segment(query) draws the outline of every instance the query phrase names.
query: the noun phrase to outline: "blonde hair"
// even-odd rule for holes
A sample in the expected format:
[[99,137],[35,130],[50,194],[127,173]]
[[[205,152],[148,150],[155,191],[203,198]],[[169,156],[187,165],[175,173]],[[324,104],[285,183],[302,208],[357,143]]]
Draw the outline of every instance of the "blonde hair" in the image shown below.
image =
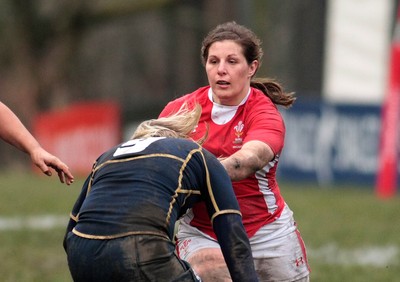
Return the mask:
[[[196,104],[192,110],[185,102],[177,112],[167,117],[161,117],[161,118],[144,121],[138,126],[131,138],[132,139],[155,137],[188,138],[193,131],[197,125],[200,118],[201,113],[202,109],[200,105]],[[202,143],[204,138],[197,143]]]

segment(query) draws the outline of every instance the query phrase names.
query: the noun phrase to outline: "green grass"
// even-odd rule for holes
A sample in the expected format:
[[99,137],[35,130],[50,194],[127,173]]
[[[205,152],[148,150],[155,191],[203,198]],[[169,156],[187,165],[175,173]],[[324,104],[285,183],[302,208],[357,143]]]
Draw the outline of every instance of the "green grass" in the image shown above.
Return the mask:
[[[384,200],[376,197],[372,188],[360,189],[360,187],[340,187],[324,189],[317,189],[315,185],[296,187],[295,190],[291,184],[281,185],[281,189],[286,201],[294,212],[295,217],[304,240],[308,249],[310,266],[312,270],[311,281],[350,281],[355,282],[360,281],[398,281],[400,274],[400,198],[397,196],[393,198]],[[378,254],[371,253],[370,249],[388,250],[386,249],[397,250],[392,259],[381,266],[382,261]],[[375,264],[360,265],[360,259],[367,259],[367,255],[373,257],[368,260],[376,260]],[[332,248],[331,254],[321,258],[318,253],[327,248]]]
[[[300,186],[287,183],[280,185],[286,201],[294,212],[295,218],[308,249],[309,260],[312,270],[311,281],[334,282],[397,281],[400,276],[400,197],[384,200],[376,198],[371,188],[339,187],[324,189],[317,188],[314,184]],[[56,282],[71,281],[62,244],[65,225],[61,222],[59,227],[47,230],[38,230],[26,228],[21,230],[0,230],[0,265],[1,281],[25,281]],[[43,176],[24,174],[2,173],[0,177],[1,196],[0,201],[0,217],[18,217],[37,216],[50,214],[67,217],[84,180],[79,178],[71,187],[61,184],[56,176],[50,178]],[[376,255],[376,266],[359,264],[359,257],[368,257],[370,249],[392,249],[397,250],[391,260],[381,265],[382,257]]]
[[[62,243],[67,219],[64,225],[61,221],[59,227],[46,230],[33,230],[28,228],[17,230],[0,230],[0,265],[1,281],[7,282],[16,281],[20,282],[72,281],[67,267],[66,256],[62,247]],[[9,218],[46,215],[51,214],[67,218],[74,202],[80,190],[83,180],[77,180],[70,187],[60,183],[57,176],[50,177],[27,174],[2,173],[0,177],[0,217]]]

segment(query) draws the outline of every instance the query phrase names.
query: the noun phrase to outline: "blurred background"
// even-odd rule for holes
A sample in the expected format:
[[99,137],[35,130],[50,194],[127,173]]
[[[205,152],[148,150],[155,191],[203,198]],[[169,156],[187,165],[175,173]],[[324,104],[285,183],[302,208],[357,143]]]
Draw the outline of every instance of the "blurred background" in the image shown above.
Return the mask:
[[400,274],[400,205],[396,190],[399,176],[400,56],[399,4],[396,0],[157,0],[0,0],[0,100],[10,107],[46,149],[59,157],[69,165],[77,180],[72,186],[64,189],[54,175],[50,180],[33,172],[28,156],[4,142],[0,142],[0,253],[2,281],[71,281],[64,252],[61,243],[69,212],[96,157],[108,147],[128,138],[141,120],[157,117],[167,102],[207,84],[206,76],[200,58],[201,42],[207,32],[218,24],[233,20],[252,29],[263,42],[264,58],[257,76],[274,78],[280,82],[288,92],[295,92],[298,100],[291,109],[280,109],[287,126],[285,145],[278,170],[278,177],[283,195],[293,211],[306,243],[312,271],[312,281],[397,281]]
[[[279,172],[283,179],[313,181],[322,186],[343,182],[354,182],[373,186],[375,181],[378,164],[382,105],[388,90],[388,75],[390,67],[390,53],[398,4],[396,0],[335,1],[245,0],[220,0],[216,1],[178,0],[90,0],[86,1],[70,0],[1,0],[0,5],[0,86],[1,100],[13,109],[46,148],[67,162],[75,172],[85,174],[93,159],[112,143],[128,138],[137,122],[144,119],[156,117],[166,103],[207,83],[205,73],[200,60],[201,41],[208,31],[220,23],[233,20],[254,30],[262,40],[265,55],[258,76],[271,77],[282,83],[286,90],[296,92],[298,100],[291,110],[281,110],[287,124],[287,138]],[[24,169],[26,165],[25,157],[1,142],[0,151],[2,158],[1,167]],[[109,104],[111,112],[97,108],[93,103]],[[85,114],[98,121],[95,130],[87,118],[82,118]],[[107,122],[107,115],[111,116],[106,127],[96,117]],[[83,111],[71,110],[77,103]],[[89,102],[93,104],[87,110],[82,105]]]

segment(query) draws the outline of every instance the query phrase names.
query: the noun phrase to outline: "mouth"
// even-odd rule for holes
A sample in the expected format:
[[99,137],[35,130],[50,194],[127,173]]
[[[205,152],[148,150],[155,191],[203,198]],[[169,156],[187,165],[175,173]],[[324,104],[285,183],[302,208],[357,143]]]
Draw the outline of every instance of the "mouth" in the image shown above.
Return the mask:
[[229,85],[231,84],[227,81],[223,80],[219,80],[215,83],[218,85]]

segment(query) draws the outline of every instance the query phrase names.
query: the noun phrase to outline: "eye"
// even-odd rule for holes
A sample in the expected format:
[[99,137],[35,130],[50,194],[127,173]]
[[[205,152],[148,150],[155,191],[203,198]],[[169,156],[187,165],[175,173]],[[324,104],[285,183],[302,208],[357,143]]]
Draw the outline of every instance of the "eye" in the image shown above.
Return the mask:
[[232,59],[230,59],[229,62],[231,64],[235,64],[238,62],[236,60]]

